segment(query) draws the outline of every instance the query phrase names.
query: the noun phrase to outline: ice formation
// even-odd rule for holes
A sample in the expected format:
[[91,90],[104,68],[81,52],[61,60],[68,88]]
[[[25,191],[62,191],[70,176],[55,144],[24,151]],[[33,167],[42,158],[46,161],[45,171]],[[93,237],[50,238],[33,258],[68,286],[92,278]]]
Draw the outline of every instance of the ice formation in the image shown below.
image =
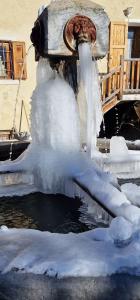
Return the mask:
[[[13,162],[4,162],[0,164],[0,171],[3,172],[9,171],[13,172],[18,171],[27,171],[32,173],[34,177],[34,183],[38,190],[47,193],[61,193],[70,196],[75,196],[76,192],[75,184],[73,182],[73,177],[84,172],[88,169],[92,169],[92,178],[97,172],[97,175],[106,177],[108,181],[112,180],[110,176],[104,174],[90,158],[84,153],[80,153],[80,129],[78,108],[74,93],[72,89],[67,82],[51,69],[50,65],[47,59],[40,59],[37,69],[37,85],[32,95],[31,122],[31,130],[32,140],[31,144],[25,152],[18,159]],[[90,48],[88,44],[85,48],[83,44],[83,50],[81,50],[81,62],[86,54],[87,65],[90,69],[90,72],[88,76],[88,68],[85,74],[84,82],[86,93],[90,90],[89,96],[87,95],[88,118],[91,120],[87,128],[87,132],[88,140],[94,133],[94,140],[99,129],[99,122],[97,123],[97,111],[95,110],[91,100],[93,95],[93,90],[91,90],[87,80],[91,82],[90,75],[93,79],[93,68],[90,67],[91,57]],[[98,91],[95,96],[95,107],[100,105],[97,105]],[[81,72],[83,72],[84,65],[81,69]],[[92,121],[93,116],[95,116],[95,120]],[[93,147],[95,151],[95,146],[93,142]],[[99,114],[99,119],[101,119],[100,112]]]
[[86,105],[87,109],[86,116],[86,138],[87,150],[89,153],[90,157],[94,157],[94,152],[96,148],[96,139],[99,133],[102,120],[103,116],[101,104],[100,98],[101,100],[100,87],[96,63],[97,62],[92,60],[92,56],[90,44],[86,43],[82,44],[79,44],[78,49],[79,53],[80,65],[80,70],[81,80],[84,86],[85,91]]

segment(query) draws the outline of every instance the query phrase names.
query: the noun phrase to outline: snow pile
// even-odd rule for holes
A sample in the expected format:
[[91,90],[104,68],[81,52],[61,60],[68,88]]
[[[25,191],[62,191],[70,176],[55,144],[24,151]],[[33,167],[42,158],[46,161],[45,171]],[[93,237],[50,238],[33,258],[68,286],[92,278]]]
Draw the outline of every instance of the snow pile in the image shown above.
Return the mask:
[[[104,163],[114,163],[112,162],[120,163],[120,165],[124,163],[128,163],[128,164],[132,162],[134,165],[134,162],[139,163],[140,163],[140,151],[134,150],[128,150],[128,148],[125,140],[124,137],[120,136],[113,136],[110,140],[110,153],[103,155],[102,156],[103,161],[104,159]],[[120,166],[120,172],[122,171]],[[132,170],[133,172],[133,169]]]
[[140,140],[137,140],[133,141],[134,144],[139,146],[140,144]]
[[120,136],[113,136],[110,141],[110,156],[113,157],[124,155],[126,156],[128,154],[128,150],[124,137]]
[[[0,270],[2,273],[6,273],[10,271],[34,273],[37,274],[45,274],[51,276],[63,277],[68,276],[104,276],[119,272],[126,272],[138,275],[140,271],[140,256],[139,252],[140,248],[140,232],[133,227],[133,225],[121,218],[116,218],[111,225],[109,229],[96,229],[88,232],[77,234],[72,233],[66,234],[58,234],[46,232],[41,232],[37,230],[13,229],[9,229],[3,226],[0,231]],[[120,234],[120,227],[125,225],[125,230]]]
[[123,218],[124,217],[119,217],[114,219],[113,219],[110,226],[109,231],[110,235],[114,241],[115,244],[119,246],[123,246],[127,243],[129,243],[133,233],[133,227],[132,223],[131,223]]

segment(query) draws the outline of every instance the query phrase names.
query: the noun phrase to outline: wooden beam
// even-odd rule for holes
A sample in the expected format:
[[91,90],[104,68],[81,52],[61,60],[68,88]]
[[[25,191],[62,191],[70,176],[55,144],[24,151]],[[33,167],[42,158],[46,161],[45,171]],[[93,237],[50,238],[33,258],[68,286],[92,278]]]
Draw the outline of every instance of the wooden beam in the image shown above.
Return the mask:
[[133,61],[131,62],[136,61],[140,61],[140,58],[130,58],[126,59],[125,57],[124,61]]
[[111,95],[106,98],[105,99],[102,103],[103,105],[108,102],[118,94],[119,94],[120,90],[121,89],[117,89],[116,91],[111,94]]
[[137,71],[136,76],[136,88],[138,91],[138,89],[140,85],[140,61],[137,61],[136,64]]
[[108,73],[105,75],[101,76],[100,82],[104,81],[105,80],[111,76],[112,75],[120,71],[121,65],[117,66],[119,67],[114,68]]
[[132,61],[131,68],[131,80],[130,87],[131,85],[131,90],[134,90],[134,79],[135,65],[135,61]]
[[119,98],[122,99],[123,94],[124,80],[124,58],[125,57],[121,56],[121,62],[120,77],[120,87]]
[[120,101],[119,102],[116,96],[115,98],[114,98],[110,101],[109,102],[104,104],[103,107],[103,113],[105,114],[107,112],[119,103]]

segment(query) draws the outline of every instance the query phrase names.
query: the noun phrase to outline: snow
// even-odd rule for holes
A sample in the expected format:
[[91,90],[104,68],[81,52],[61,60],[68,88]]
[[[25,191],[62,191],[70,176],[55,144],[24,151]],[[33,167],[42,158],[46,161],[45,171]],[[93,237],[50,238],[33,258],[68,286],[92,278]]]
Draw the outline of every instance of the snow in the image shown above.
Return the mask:
[[114,241],[124,242],[125,241],[130,239],[132,235],[133,231],[133,227],[132,223],[131,223],[123,218],[124,217],[118,217],[114,219],[113,219],[110,226],[109,230],[110,234]]
[[121,155],[126,155],[128,154],[128,150],[124,137],[120,136],[113,136],[110,141],[110,156],[117,156],[117,157]]
[[133,142],[134,144],[139,146],[140,144],[140,140],[136,140]]
[[[117,225],[119,222],[125,226],[127,233],[124,237],[116,233],[121,230],[115,226],[115,219],[109,229],[96,229],[88,232],[77,234],[72,233],[66,234],[60,234],[45,232],[41,232],[37,230],[17,229],[9,229],[5,226],[1,227],[0,234],[0,269],[3,274],[13,270],[25,273],[45,274],[51,276],[63,277],[70,276],[104,276],[113,274],[113,273],[125,271],[132,274],[139,274],[140,270],[140,256],[139,252],[140,248],[140,232],[132,229],[129,223],[122,219],[116,222]],[[122,239],[131,238],[126,245],[122,244],[121,246],[115,243],[116,238],[120,240],[121,244]]]
[[[109,163],[111,164],[112,162],[123,163],[127,163],[131,165],[131,161],[133,164],[134,162],[139,163],[140,163],[140,151],[136,150],[128,150],[128,148],[125,140],[124,137],[120,136],[113,136],[110,140],[110,153],[103,155],[102,156],[103,160],[104,158],[104,163]],[[121,172],[121,167],[120,170]]]
[[133,183],[126,183],[122,185],[121,184],[121,189],[123,193],[126,193],[124,194],[128,197],[126,198],[130,200],[129,201],[135,205],[136,205],[140,206],[140,186],[137,185]]

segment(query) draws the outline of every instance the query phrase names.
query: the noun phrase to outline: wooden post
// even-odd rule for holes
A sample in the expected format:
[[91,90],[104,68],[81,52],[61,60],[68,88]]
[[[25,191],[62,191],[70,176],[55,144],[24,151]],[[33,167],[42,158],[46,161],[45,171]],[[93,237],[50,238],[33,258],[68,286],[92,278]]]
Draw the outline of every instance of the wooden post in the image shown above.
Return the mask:
[[111,82],[113,77],[111,75],[108,79],[108,96],[112,95],[111,94],[111,86],[112,82]]
[[124,87],[124,56],[121,56],[120,59],[121,68],[120,69],[120,91],[119,95],[120,99],[118,100],[122,100]]
[[20,118],[19,129],[19,134],[21,132],[21,128],[22,120],[23,106],[23,101],[22,99],[21,108]]
[[136,89],[139,89],[140,75],[140,61],[135,62],[137,63],[137,67],[136,80]]
[[23,102],[23,106],[24,110],[27,123],[29,131],[30,133],[30,127],[28,118],[25,105],[24,100]]
[[133,90],[134,88],[134,81],[135,67],[135,61],[132,61],[131,64],[131,84],[130,89]]

